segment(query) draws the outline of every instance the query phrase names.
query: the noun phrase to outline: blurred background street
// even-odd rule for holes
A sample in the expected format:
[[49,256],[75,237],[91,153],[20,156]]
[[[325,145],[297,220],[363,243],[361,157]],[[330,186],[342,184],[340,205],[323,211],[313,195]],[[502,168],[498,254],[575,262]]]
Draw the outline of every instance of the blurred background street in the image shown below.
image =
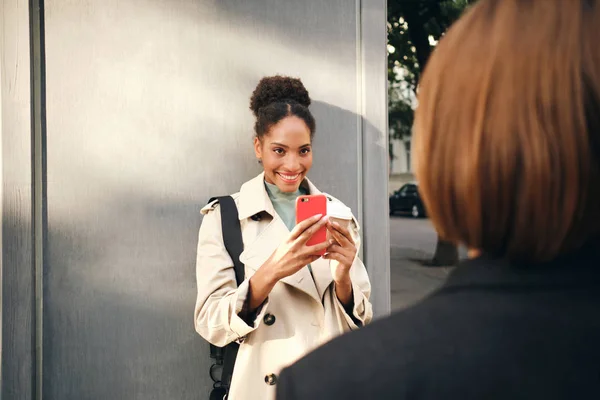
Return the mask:
[[[409,215],[395,215],[390,217],[391,293],[392,311],[400,310],[416,302],[437,288],[444,282],[453,267],[431,267],[422,265],[432,259],[438,237],[429,219],[413,218]],[[461,259],[466,257],[466,250],[459,247],[459,255]]]

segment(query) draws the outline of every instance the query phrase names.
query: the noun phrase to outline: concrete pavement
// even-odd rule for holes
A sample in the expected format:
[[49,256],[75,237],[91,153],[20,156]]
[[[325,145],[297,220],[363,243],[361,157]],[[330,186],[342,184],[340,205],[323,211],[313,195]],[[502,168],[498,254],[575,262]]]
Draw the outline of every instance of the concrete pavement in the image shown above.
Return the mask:
[[[418,301],[440,286],[445,280],[452,269],[451,267],[427,267],[422,265],[420,261],[429,260],[433,257],[437,240],[437,236],[433,227],[428,219],[414,219],[409,216],[390,216],[391,296],[392,312],[403,309]],[[466,249],[459,249],[460,258],[466,258]]]

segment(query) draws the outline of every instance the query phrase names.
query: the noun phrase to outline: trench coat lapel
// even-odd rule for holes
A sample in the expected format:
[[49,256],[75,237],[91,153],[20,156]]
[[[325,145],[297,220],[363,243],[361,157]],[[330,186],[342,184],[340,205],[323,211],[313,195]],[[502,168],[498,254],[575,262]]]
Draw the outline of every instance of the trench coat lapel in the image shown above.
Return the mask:
[[320,299],[323,299],[325,292],[333,280],[333,277],[331,272],[330,261],[322,258],[320,258],[311,264],[312,273],[314,280],[315,285]]

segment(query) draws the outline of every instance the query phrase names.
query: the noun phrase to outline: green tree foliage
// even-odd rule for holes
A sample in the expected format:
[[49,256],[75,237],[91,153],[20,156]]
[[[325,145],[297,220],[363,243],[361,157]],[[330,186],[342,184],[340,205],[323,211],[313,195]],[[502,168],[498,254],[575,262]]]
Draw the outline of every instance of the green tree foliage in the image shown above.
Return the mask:
[[388,39],[389,125],[391,138],[410,140],[413,118],[413,112],[418,82],[422,71],[425,66],[433,48],[449,27],[473,0],[388,0],[388,21],[387,25]]

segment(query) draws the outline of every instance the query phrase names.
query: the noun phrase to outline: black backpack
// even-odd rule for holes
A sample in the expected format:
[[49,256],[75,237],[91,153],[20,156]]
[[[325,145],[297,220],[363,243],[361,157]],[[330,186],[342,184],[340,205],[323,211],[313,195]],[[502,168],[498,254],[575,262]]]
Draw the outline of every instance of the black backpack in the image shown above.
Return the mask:
[[[237,208],[236,204],[231,196],[222,196],[209,199],[209,203],[217,199],[220,205],[222,234],[225,247],[233,262],[234,266],[236,281],[238,286],[242,283],[245,277],[244,269],[244,265],[240,262],[239,257],[243,250],[243,243]],[[214,383],[210,395],[209,400],[224,400],[229,391],[234,366],[239,346],[238,342],[232,342],[224,347],[218,347],[210,344],[210,357],[214,362],[210,368],[210,376]]]

